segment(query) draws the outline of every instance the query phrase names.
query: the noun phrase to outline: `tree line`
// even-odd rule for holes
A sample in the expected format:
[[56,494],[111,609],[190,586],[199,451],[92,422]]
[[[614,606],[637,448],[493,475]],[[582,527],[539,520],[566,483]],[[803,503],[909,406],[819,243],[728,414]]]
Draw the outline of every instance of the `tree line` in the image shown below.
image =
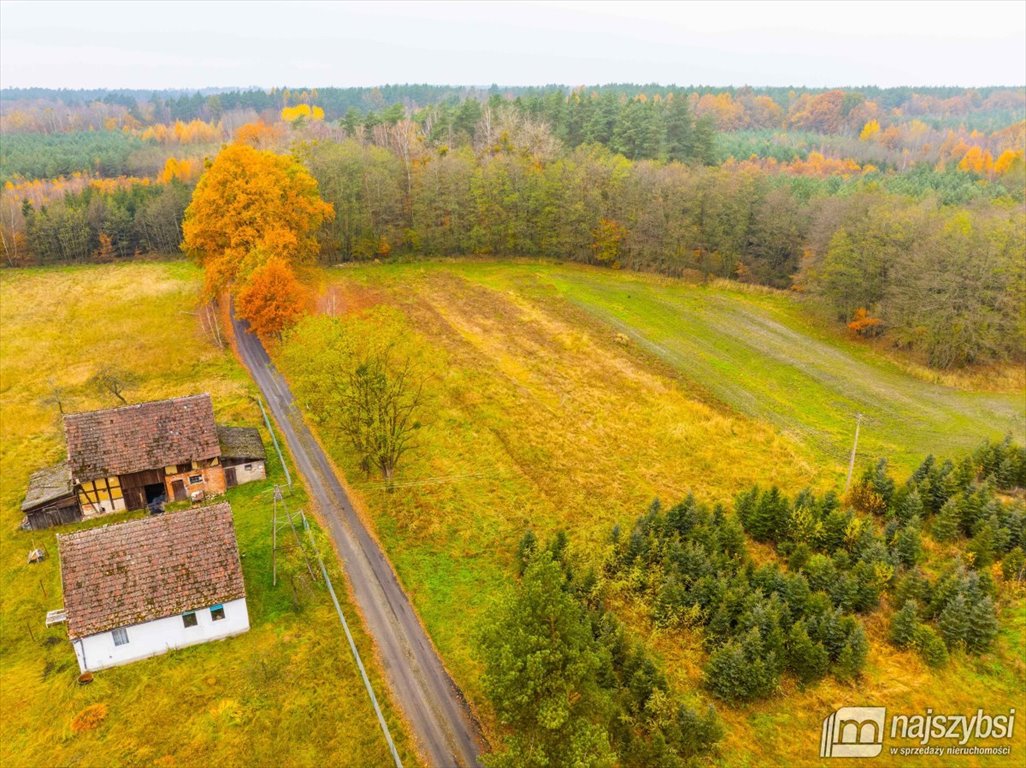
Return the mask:
[[[468,98],[482,103],[493,97],[532,103],[554,99],[556,93],[568,100],[577,95],[601,97],[611,93],[629,99],[639,96],[730,97],[730,104],[740,104],[753,115],[774,111],[765,102],[772,103],[783,116],[799,103],[803,112],[811,100],[829,94],[841,93],[840,105],[846,112],[869,100],[882,110],[931,119],[962,118],[976,114],[1002,113],[1002,120],[1021,119],[1023,100],[1022,88],[897,87],[892,88],[719,87],[621,83],[577,87],[567,85],[486,87],[418,84],[402,84],[349,88],[279,87],[268,89],[205,89],[201,91],[110,89],[77,90],[34,88],[6,88],[1,92],[9,110],[46,109],[63,112],[98,104],[135,111],[140,118],[150,114],[160,121],[210,119],[234,108],[273,113],[286,106],[314,99],[325,108],[328,120],[337,120],[351,110],[363,113],[379,111],[399,104],[412,110],[439,104],[457,105]],[[767,127],[782,127],[779,119]],[[830,94],[827,103],[838,98]]]
[[[66,194],[62,199],[36,206],[25,199],[18,208],[13,207],[13,201],[4,201],[4,249],[9,264],[23,264],[30,256],[33,263],[46,264],[82,262],[88,260],[107,261],[145,255],[178,253],[181,244],[184,213],[192,194],[191,187],[176,181],[165,184],[130,184],[109,189],[87,186],[80,192]],[[7,227],[9,217],[18,217],[14,227]]]
[[[949,189],[947,176],[932,171],[918,174],[919,185],[901,175],[848,182],[791,177],[745,168],[630,160],[596,144],[562,152],[546,131],[511,114],[476,132],[475,144],[428,150],[406,124],[376,131],[377,141],[314,141],[298,150],[337,214],[326,230],[322,257],[330,262],[400,256],[490,255],[545,258],[703,278],[719,277],[801,290],[820,299],[838,319],[848,324],[865,315],[879,322],[851,329],[861,335],[885,335],[895,343],[922,355],[933,366],[944,368],[1006,360],[1023,361],[1026,327],[1020,308],[1026,300],[1026,272],[1020,255],[1026,251],[1022,205],[1006,200],[971,199],[963,204],[944,204],[933,187]],[[962,173],[966,191],[981,189]]]
[[[957,171],[870,174],[851,179],[796,176],[747,164],[703,165],[700,131],[684,101],[658,109],[680,111],[680,123],[664,123],[655,136],[660,157],[681,159],[632,160],[600,143],[585,143],[571,149],[544,124],[507,105],[475,107],[469,116],[423,123],[399,119],[342,127],[297,118],[289,129],[258,123],[238,129],[238,140],[221,153],[226,156],[247,143],[291,149],[317,182],[310,190],[331,206],[335,215],[319,217],[320,232],[303,234],[304,253],[327,262],[393,257],[411,258],[462,255],[546,258],[704,279],[727,278],[810,293],[859,336],[882,335],[940,368],[1023,359],[1026,354],[1026,269],[1020,256],[1026,249],[1022,203],[1002,194],[1002,188]],[[90,185],[90,190],[27,205],[14,187],[3,191],[2,224],[7,262],[77,260],[95,254],[124,256],[147,248],[168,253],[180,228],[180,191],[110,192]],[[253,213],[260,226],[272,227],[279,217]],[[244,172],[259,174],[274,164],[252,162]],[[615,126],[607,141],[617,143]]]

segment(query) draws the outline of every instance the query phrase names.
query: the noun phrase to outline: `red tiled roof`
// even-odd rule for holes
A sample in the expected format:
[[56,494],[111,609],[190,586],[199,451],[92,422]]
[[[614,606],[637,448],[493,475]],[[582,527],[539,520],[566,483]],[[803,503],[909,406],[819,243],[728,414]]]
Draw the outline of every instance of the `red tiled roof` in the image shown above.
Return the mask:
[[121,627],[162,618],[244,597],[245,589],[230,505],[221,503],[135,521],[99,527],[58,537],[62,581],[69,636],[79,638]]
[[126,406],[114,409],[64,415],[69,464],[74,478],[80,482],[108,476],[126,474],[221,456],[211,397],[207,394],[191,396]]

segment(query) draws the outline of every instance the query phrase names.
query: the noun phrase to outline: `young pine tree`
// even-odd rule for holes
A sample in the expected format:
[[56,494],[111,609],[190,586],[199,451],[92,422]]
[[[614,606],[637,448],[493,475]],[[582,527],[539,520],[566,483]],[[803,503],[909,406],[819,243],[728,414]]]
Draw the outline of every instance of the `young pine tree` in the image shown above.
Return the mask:
[[984,651],[992,644],[998,632],[998,624],[995,607],[992,599],[987,595],[973,603],[969,610],[968,619],[968,631],[966,641],[968,650],[977,653]]
[[895,536],[893,546],[895,558],[899,564],[909,567],[914,567],[920,560],[922,556],[922,546],[921,542],[919,517],[912,517],[908,524],[898,530]]
[[916,631],[919,625],[918,604],[914,599],[910,599],[893,615],[889,636],[890,642],[899,648],[905,648],[913,644],[916,636]]
[[933,628],[925,624],[920,624],[916,629],[912,645],[913,645],[927,664],[932,667],[941,667],[947,663],[948,655],[945,643]]
[[849,634],[833,668],[834,676],[841,680],[854,680],[860,673],[864,666],[868,652],[868,641],[863,627],[859,623]]
[[813,642],[810,638],[804,621],[800,620],[793,624],[788,634],[786,646],[787,669],[793,673],[803,685],[810,683],[822,678],[827,672],[829,664],[829,655],[821,643]]
[[953,597],[939,614],[938,623],[941,634],[948,648],[953,649],[965,646],[967,641],[970,628],[969,619],[969,604],[964,594],[960,592]]
[[933,522],[931,533],[934,539],[940,542],[951,542],[958,536],[960,523],[959,496],[946,500]]

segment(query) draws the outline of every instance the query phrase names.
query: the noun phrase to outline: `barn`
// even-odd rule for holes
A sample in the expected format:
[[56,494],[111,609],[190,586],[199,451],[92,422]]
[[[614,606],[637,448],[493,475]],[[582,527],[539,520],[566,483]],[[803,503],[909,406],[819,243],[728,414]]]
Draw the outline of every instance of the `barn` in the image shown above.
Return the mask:
[[244,582],[230,504],[220,503],[57,536],[67,629],[82,673],[131,662],[175,649],[245,633],[250,628]]
[[165,501],[198,501],[224,492],[229,487],[265,477],[265,452],[257,429],[216,425],[212,401],[208,393],[113,408],[65,415],[64,424],[68,461],[33,474],[22,507],[25,517],[22,527],[37,529],[112,512],[141,509]]

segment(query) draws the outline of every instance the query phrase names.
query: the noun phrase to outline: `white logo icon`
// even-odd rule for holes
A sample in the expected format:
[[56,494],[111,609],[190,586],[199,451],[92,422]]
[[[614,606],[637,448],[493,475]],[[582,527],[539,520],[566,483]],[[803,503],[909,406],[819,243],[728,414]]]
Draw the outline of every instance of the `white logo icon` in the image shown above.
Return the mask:
[[875,757],[881,753],[883,744],[885,721],[885,707],[842,707],[824,719],[822,728],[820,757]]

